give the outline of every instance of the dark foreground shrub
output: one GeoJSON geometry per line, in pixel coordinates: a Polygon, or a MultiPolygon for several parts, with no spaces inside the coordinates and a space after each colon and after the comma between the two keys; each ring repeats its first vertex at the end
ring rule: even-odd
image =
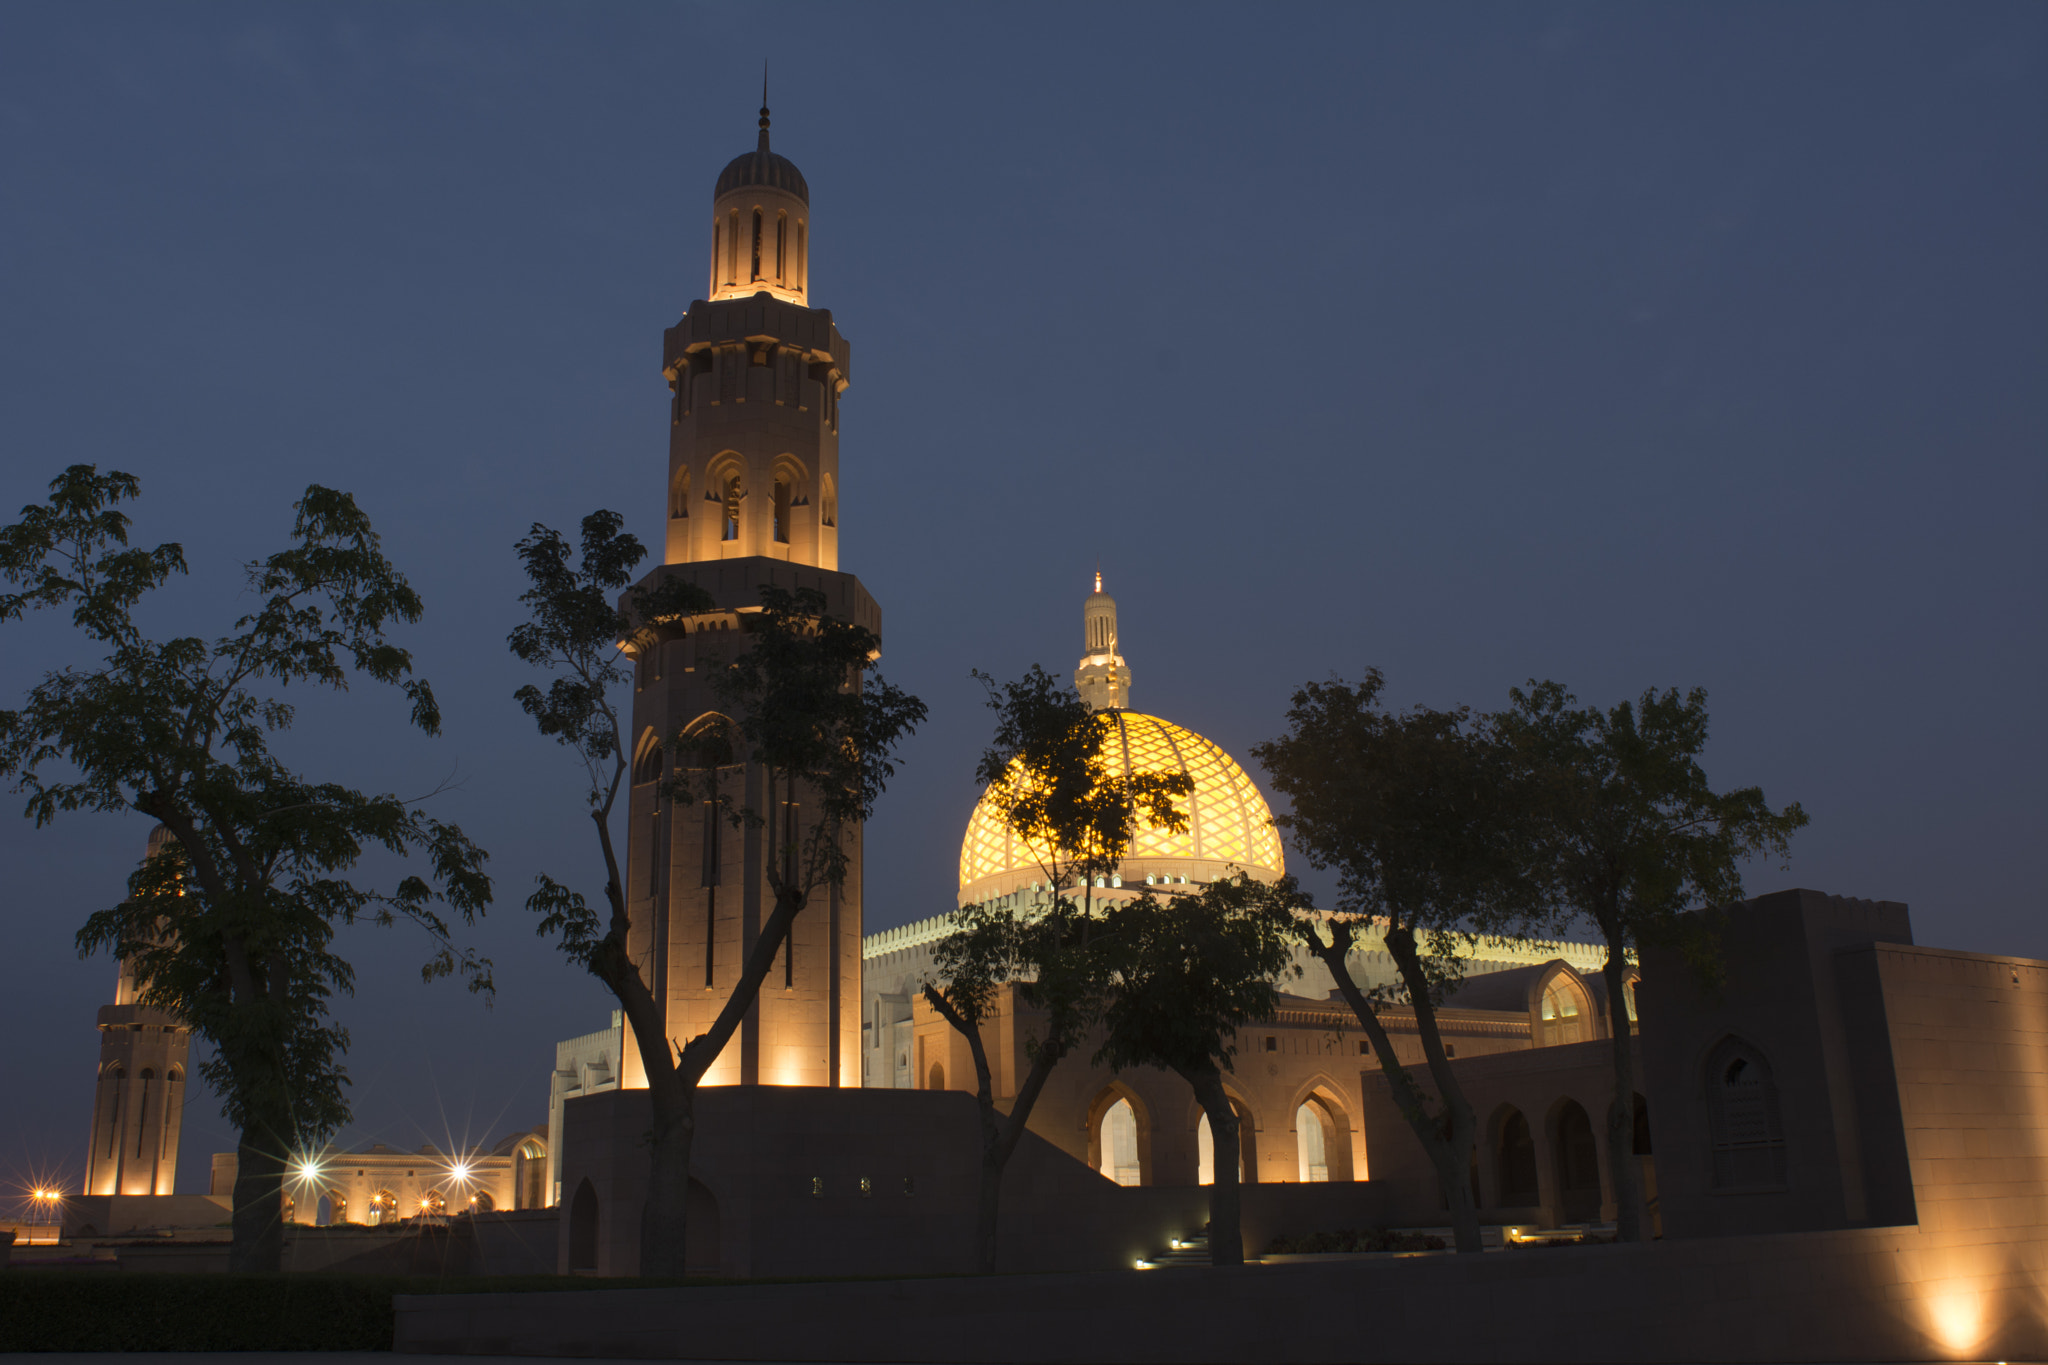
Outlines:
{"type": "Polygon", "coordinates": [[[1440,1238],[1432,1235],[1390,1230],[1379,1226],[1365,1231],[1343,1230],[1332,1232],[1320,1232],[1297,1238],[1275,1237],[1266,1249],[1268,1254],[1310,1254],[1432,1251],[1445,1249],[1446,1243],[1440,1238]]]}

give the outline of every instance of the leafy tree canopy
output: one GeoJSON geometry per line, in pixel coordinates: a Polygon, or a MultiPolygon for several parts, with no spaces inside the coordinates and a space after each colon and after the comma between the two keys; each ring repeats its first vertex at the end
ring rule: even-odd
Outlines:
{"type": "Polygon", "coordinates": [[[236,1190],[237,1267],[275,1268],[277,1173],[289,1149],[318,1141],[346,1120],[343,1030],[329,1019],[327,1001],[353,987],[352,969],[332,948],[336,927],[364,919],[383,924],[406,920],[426,930],[433,948],[422,972],[428,979],[460,972],[473,992],[490,993],[490,962],[456,946],[443,907],[469,922],[491,898],[484,854],[455,827],[390,794],[373,795],[299,775],[272,751],[270,739],[294,721],[284,692],[295,683],[345,691],[356,675],[402,688],[418,729],[438,733],[440,714],[431,690],[386,630],[421,618],[421,599],[385,557],[367,518],[346,493],[311,485],[296,505],[290,546],[244,568],[253,609],[219,637],[150,638],[134,614],[144,597],[187,568],[179,545],[130,548],[124,503],[140,493],[134,476],[77,464],[52,481],[50,499],[0,531],[0,577],[20,590],[0,596],[0,620],[68,606],[78,632],[102,653],[97,665],[48,673],[19,710],[0,711],[0,772],[13,778],[38,826],[65,812],[135,810],[162,822],[175,841],[131,878],[129,899],[91,916],[77,938],[81,953],[107,949],[136,960],[143,1002],[181,1015],[216,1051],[202,1069],[243,1131],[243,1177],[236,1190]],[[346,875],[369,848],[426,855],[430,875],[409,875],[387,890],[360,885],[346,875]]]}

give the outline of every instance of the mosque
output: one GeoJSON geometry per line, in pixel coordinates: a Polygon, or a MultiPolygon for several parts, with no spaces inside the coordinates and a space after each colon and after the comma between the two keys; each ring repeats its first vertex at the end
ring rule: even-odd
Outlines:
{"type": "MultiPolygon", "coordinates": [[[[1871,1280],[1884,1313],[1935,1302],[1944,1268],[1996,1239],[2022,1290],[2048,1276],[2048,1127],[2041,1122],[2048,964],[1915,946],[1906,907],[1794,889],[1727,908],[1728,982],[1709,992],[1674,958],[1647,952],[1624,1002],[1643,1091],[1632,1152],[1665,1239],[1736,1238],[1753,1264],[1792,1267],[1838,1256],[1843,1285],[1871,1280]]],[[[626,820],[631,951],[678,1038],[701,1034],[728,996],[771,908],[759,832],[735,830],[709,802],[684,809],[660,797],[664,737],[702,723],[715,708],[699,649],[736,643],[767,585],[822,591],[834,613],[881,633],[881,606],[839,562],[840,427],[852,353],[831,312],[811,306],[812,203],[801,171],[772,148],[766,107],[755,147],[723,168],[709,206],[706,292],[663,337],[662,370],[670,391],[663,576],[699,584],[714,605],[633,643],[632,788],[626,820]]],[[[737,1277],[949,1274],[969,1266],[979,1147],[967,1048],[919,998],[949,915],[864,934],[859,831],[846,884],[800,916],[794,936],[700,1095],[690,1196],[689,1261],[699,1271],[737,1277]]],[[[1444,1039],[1483,1128],[1471,1175],[1484,1222],[1509,1229],[1596,1225],[1614,1214],[1609,1145],[1594,1137],[1612,1085],[1601,945],[1482,943],[1441,1015],[1444,1039]]],[[[293,1201],[299,1222],[469,1207],[477,1219],[543,1218],[554,1270],[629,1275],[638,1268],[648,1106],[636,1040],[616,1012],[607,1026],[558,1046],[545,1123],[477,1153],[341,1152],[293,1201]]],[[[1320,963],[1303,953],[1275,1018],[1244,1030],[1226,1086],[1239,1113],[1245,1238],[1441,1222],[1442,1197],[1370,1051],[1320,963]]],[[[1159,1071],[1110,1072],[1076,1056],[1055,1071],[1006,1174],[999,1262],[1005,1270],[1110,1269],[1142,1263],[1201,1228],[1218,1154],[1187,1085],[1159,1071]]],[[[1180,724],[1134,709],[1133,670],[1120,651],[1117,604],[1098,579],[1084,601],[1077,690],[1110,724],[1107,760],[1121,771],[1182,771],[1193,781],[1185,832],[1145,829],[1092,895],[1182,894],[1237,868],[1268,881],[1285,873],[1284,851],[1258,784],[1226,751],[1180,724]]],[[[137,1005],[127,973],[100,1019],[101,1062],[87,1200],[169,1198],[189,1038],[179,1021],[137,1005]]],[[[958,902],[1038,903],[1056,892],[984,805],[971,814],[959,851],[958,902]]],[[[986,1032],[999,1105],[1024,1074],[1034,1019],[1012,988],[986,1032]]],[[[1698,1296],[1673,1279],[1655,1328],[1689,1332],[1698,1296]]],[[[1353,972],[1367,984],[1394,979],[1382,944],[1362,936],[1353,972]]],[[[1398,1061],[1420,1062],[1412,1021],[1391,1012],[1398,1061]]],[[[102,1230],[148,1217],[103,1203],[102,1230]]],[[[800,836],[809,813],[788,800],[781,817],[800,836]]]]}

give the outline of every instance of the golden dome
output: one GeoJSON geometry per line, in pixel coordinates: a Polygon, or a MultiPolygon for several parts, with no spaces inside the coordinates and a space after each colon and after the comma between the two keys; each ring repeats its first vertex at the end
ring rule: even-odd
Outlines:
{"type": "MultiPolygon", "coordinates": [[[[1177,878],[1194,884],[1215,880],[1232,864],[1263,880],[1276,879],[1285,871],[1281,842],[1264,797],[1245,771],[1217,744],[1159,717],[1123,710],[1100,711],[1114,724],[1103,745],[1103,760],[1112,773],[1182,771],[1192,779],[1195,788],[1182,807],[1188,817],[1188,829],[1180,834],[1140,825],[1119,870],[1124,887],[1143,886],[1148,877],[1177,878]]],[[[1016,891],[1044,880],[1044,870],[1025,844],[1006,827],[983,799],[970,819],[962,845],[959,876],[961,905],[1016,891]]]]}

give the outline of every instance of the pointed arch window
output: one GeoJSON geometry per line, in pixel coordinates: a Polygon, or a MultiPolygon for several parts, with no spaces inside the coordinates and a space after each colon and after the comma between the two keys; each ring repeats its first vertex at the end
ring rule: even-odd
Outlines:
{"type": "Polygon", "coordinates": [[[656,781],[661,775],[663,763],[663,750],[652,727],[644,729],[635,748],[632,775],[633,784],[639,785],[656,781]]]}
{"type": "Polygon", "coordinates": [[[791,481],[785,476],[775,479],[773,494],[773,536],[776,543],[787,544],[791,541],[792,490],[791,481]]]}
{"type": "Polygon", "coordinates": [[[1745,1043],[1730,1040],[1717,1049],[1708,1063],[1706,1082],[1713,1151],[1713,1182],[1717,1189],[1776,1187],[1784,1185],[1786,1166],[1781,1118],[1774,1080],[1768,1063],[1759,1051],[1745,1043]]]}
{"type": "Polygon", "coordinates": [[[740,539],[740,504],[743,494],[740,478],[736,474],[725,477],[723,491],[723,522],[721,539],[725,541],[736,541],[740,539]]]}
{"type": "Polygon", "coordinates": [[[763,277],[762,267],[763,245],[763,215],[761,209],[757,207],[752,212],[752,228],[751,281],[760,281],[763,277]]]}

